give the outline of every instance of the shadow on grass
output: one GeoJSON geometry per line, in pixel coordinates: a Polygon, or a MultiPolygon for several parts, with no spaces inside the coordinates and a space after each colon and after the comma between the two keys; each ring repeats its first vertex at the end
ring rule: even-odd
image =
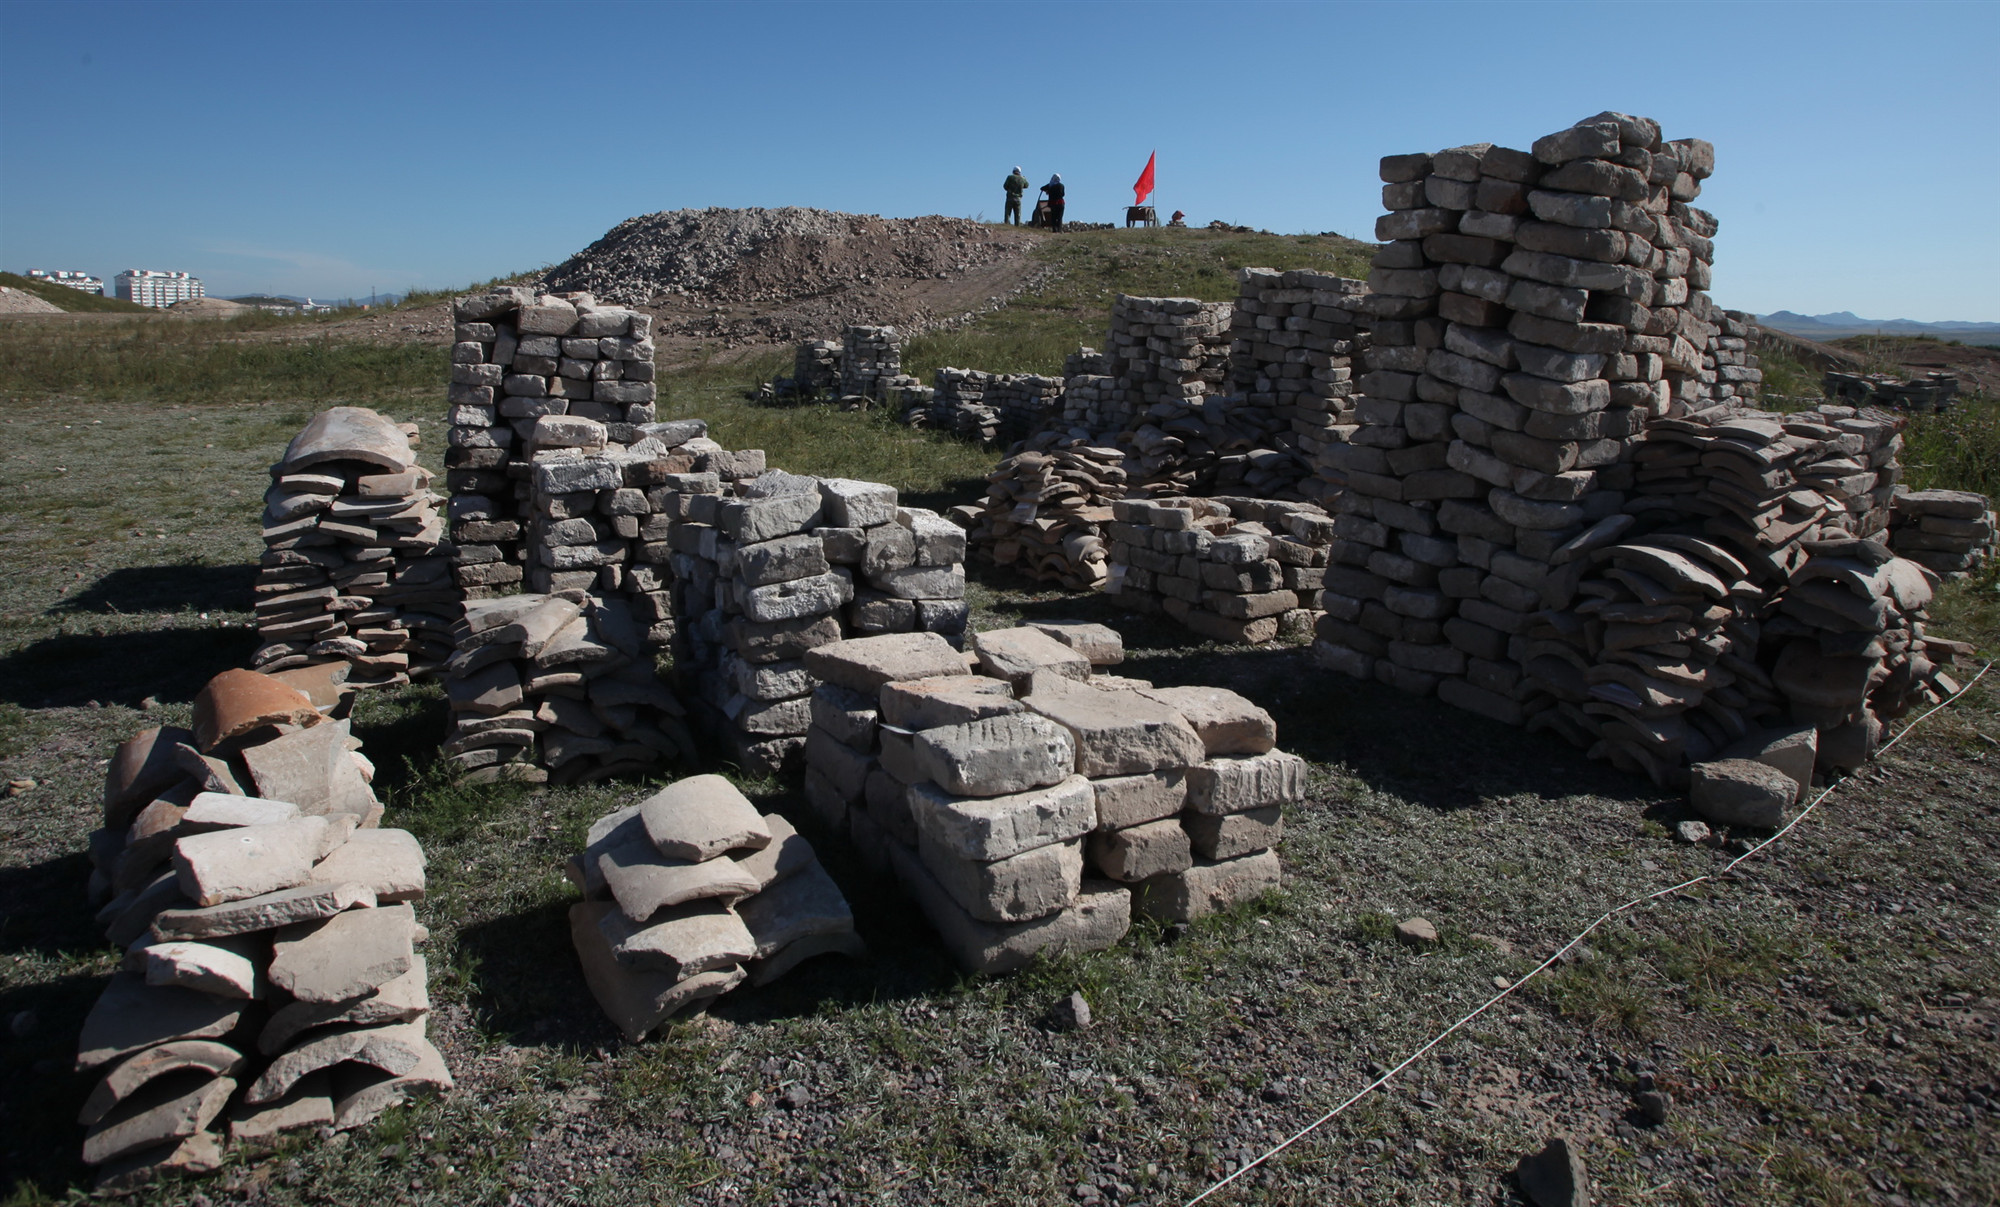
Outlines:
{"type": "Polygon", "coordinates": [[[0,1116],[10,1124],[0,1131],[0,1193],[10,1202],[66,1202],[73,1188],[87,1187],[90,1174],[81,1160],[83,1130],[75,1121],[97,1078],[74,1072],[73,1063],[82,1023],[106,983],[103,976],[80,972],[38,983],[0,987],[0,1019],[33,1018],[24,1035],[11,1031],[0,1047],[0,1116]]]}
{"type": "Polygon", "coordinates": [[[79,706],[94,701],[137,707],[149,695],[165,702],[189,701],[220,668],[244,665],[258,644],[254,631],[241,628],[185,628],[101,634],[71,634],[47,638],[0,657],[0,700],[35,708],[79,706]]]}
{"type": "Polygon", "coordinates": [[[84,591],[48,609],[50,614],[172,612],[182,611],[239,612],[249,610],[257,567],[250,564],[225,566],[186,564],[121,568],[101,576],[84,591]]]}
{"type": "Polygon", "coordinates": [[[85,892],[90,872],[88,858],[80,852],[31,865],[0,868],[0,955],[36,954],[49,957],[101,947],[106,942],[92,920],[97,910],[87,902],[85,892]]]}
{"type": "Polygon", "coordinates": [[[960,478],[948,480],[939,490],[899,493],[899,503],[904,506],[943,512],[954,506],[980,503],[984,497],[988,484],[984,478],[960,478]]]}

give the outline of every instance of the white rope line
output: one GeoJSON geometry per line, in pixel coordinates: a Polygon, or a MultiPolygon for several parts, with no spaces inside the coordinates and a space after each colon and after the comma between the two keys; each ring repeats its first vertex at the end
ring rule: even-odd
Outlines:
{"type": "MultiPolygon", "coordinates": [[[[1241,1177],[1280,1154],[1389,1081],[1456,1032],[1492,1008],[1555,963],[1601,925],[1627,910],[1726,874],[1777,841],[1807,818],[1846,778],[1830,784],[1790,822],[1713,873],[1705,874],[1626,902],[1605,912],[1532,970],[1433,1037],[1393,1067],[1288,1138],[1187,1201],[1186,1207],[1194,1207],[1241,1177]]],[[[1919,715],[1874,753],[1879,758],[1930,716],[1962,698],[1995,664],[1991,661],[1953,695],[1919,715]]]]}

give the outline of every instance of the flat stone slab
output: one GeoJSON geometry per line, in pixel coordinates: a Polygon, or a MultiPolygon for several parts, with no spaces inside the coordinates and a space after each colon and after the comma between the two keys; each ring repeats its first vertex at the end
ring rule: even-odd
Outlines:
{"type": "Polygon", "coordinates": [[[372,1026],[411,1021],[429,1013],[427,961],[418,953],[409,970],[383,984],[372,993],[349,1001],[325,1003],[294,1000],[274,1011],[261,1030],[257,1044],[259,1051],[269,1056],[289,1047],[299,1034],[318,1027],[339,1025],[372,1026]]]}
{"type": "Polygon", "coordinates": [[[919,832],[928,835],[931,841],[965,859],[990,862],[1086,834],[1096,826],[1095,794],[1089,780],[1073,775],[1054,785],[996,797],[952,796],[928,782],[911,785],[906,796],[919,832]]]}
{"type": "Polygon", "coordinates": [[[1138,694],[1177,711],[1197,733],[1208,755],[1261,754],[1274,749],[1276,742],[1276,723],[1268,712],[1241,695],[1227,689],[1202,686],[1185,686],[1144,689],[1138,694]]]}
{"type": "Polygon", "coordinates": [[[739,966],[682,977],[672,972],[650,971],[633,967],[618,960],[602,924],[607,917],[620,915],[616,906],[609,902],[585,901],[572,906],[569,913],[573,943],[593,997],[629,1041],[636,1042],[680,1010],[711,1000],[740,984],[746,974],[739,966]]]}
{"type": "Polygon", "coordinates": [[[142,975],[123,971],[115,973],[85,1019],[78,1044],[77,1071],[91,1070],[125,1055],[166,1042],[195,1039],[215,1039],[228,1035],[240,1022],[245,1005],[241,1000],[224,999],[186,989],[147,986],[142,975]]]}
{"type": "Polygon", "coordinates": [[[808,670],[824,681],[868,694],[876,694],[884,683],[970,673],[961,654],[941,634],[917,631],[852,639],[808,650],[803,657],[808,670]]]}
{"type": "Polygon", "coordinates": [[[309,884],[205,908],[163,910],[152,919],[151,931],[158,940],[203,939],[262,931],[332,916],[349,909],[373,907],[376,903],[372,890],[365,884],[309,884]]]}
{"type": "Polygon", "coordinates": [[[1031,710],[1062,725],[1071,734],[1076,750],[1075,771],[1092,778],[1127,775],[1199,763],[1206,756],[1200,738],[1177,711],[1131,691],[1108,692],[1085,686],[1070,687],[1043,678],[1025,702],[1031,710]]]}
{"type": "Polygon", "coordinates": [[[302,815],[299,806],[286,800],[231,795],[211,792],[199,792],[189,803],[177,826],[182,832],[189,833],[256,825],[269,825],[293,820],[302,815]]]}
{"type": "Polygon", "coordinates": [[[1071,734],[1061,725],[1029,712],[994,717],[922,731],[912,739],[912,752],[921,775],[953,795],[990,797],[1010,794],[1059,783],[1070,775],[1076,758],[1071,734]]]}
{"type": "Polygon", "coordinates": [[[284,1096],[269,1103],[254,1105],[240,1102],[232,1112],[229,1131],[232,1139],[238,1141],[266,1141],[283,1132],[333,1124],[334,1112],[330,1094],[331,1078],[324,1069],[300,1078],[284,1096]]]}
{"type": "Polygon", "coordinates": [[[417,929],[412,906],[405,904],[349,911],[285,930],[276,937],[269,976],[272,983],[302,1001],[325,1003],[348,1001],[376,991],[380,986],[410,970],[415,960],[413,945],[417,929]]]}
{"type": "Polygon", "coordinates": [[[264,998],[266,986],[257,959],[266,945],[233,936],[211,943],[183,940],[152,943],[127,957],[139,961],[148,986],[176,986],[227,998],[248,1000],[264,998]]]}
{"type": "Polygon", "coordinates": [[[1034,676],[1039,673],[1081,681],[1089,679],[1092,664],[1085,655],[1035,628],[1020,627],[977,633],[971,639],[971,645],[978,658],[980,673],[1010,682],[1018,692],[1026,692],[1034,676]]]}
{"type": "Polygon", "coordinates": [[[352,741],[347,722],[343,721],[286,734],[263,744],[246,748],[240,755],[258,792],[268,798],[295,803],[302,814],[329,817],[349,815],[363,821],[378,807],[378,800],[350,754],[352,741]]]}
{"type": "Polygon", "coordinates": [[[898,728],[917,731],[1024,711],[1025,706],[1014,698],[1012,686],[1004,680],[966,673],[884,683],[878,694],[882,721],[898,728]]]}
{"type": "Polygon", "coordinates": [[[1114,629],[1102,624],[1079,621],[1030,621],[1028,625],[1084,656],[1093,668],[1121,664],[1124,659],[1122,636],[1114,629]]]}
{"type": "Polygon", "coordinates": [[[642,825],[629,823],[619,831],[622,840],[608,843],[595,857],[598,873],[628,919],[642,924],[662,909],[699,900],[713,900],[729,906],[759,891],[761,883],[734,859],[718,858],[695,862],[662,856],[647,836],[642,825]]]}
{"type": "Polygon", "coordinates": [[[1818,730],[1812,726],[1793,726],[1788,728],[1754,732],[1723,750],[1723,759],[1743,759],[1761,763],[1781,771],[1793,779],[1797,786],[1794,803],[1802,802],[1810,790],[1818,752],[1818,730]]]}
{"type": "Polygon", "coordinates": [[[816,856],[808,841],[780,814],[765,814],[763,819],[772,836],[772,842],[766,847],[753,851],[737,851],[732,857],[744,873],[756,880],[759,892],[816,861],[816,856]]]}
{"type": "Polygon", "coordinates": [[[712,859],[737,849],[760,849],[770,844],[772,836],[756,807],[725,777],[709,774],[689,777],[668,786],[639,805],[639,816],[646,832],[659,853],[670,858],[696,862],[712,859]]]}
{"type": "Polygon", "coordinates": [[[422,1019],[412,1022],[341,1030],[319,1036],[279,1054],[244,1094],[246,1103],[272,1102],[286,1095],[300,1078],[318,1070],[327,1069],[348,1060],[372,1065],[396,1076],[413,1071],[431,1049],[422,1019]]]}
{"type": "Polygon", "coordinates": [[[1788,773],[1761,762],[1745,759],[1727,759],[1695,764],[1690,770],[1690,803],[1696,811],[1709,820],[1723,824],[1773,829],[1784,824],[1786,809],[1797,797],[1797,784],[1788,773]]]}
{"type": "Polygon", "coordinates": [[[420,844],[407,830],[359,829],[312,868],[312,882],[337,884],[358,883],[370,886],[378,904],[393,904],[423,899],[426,886],[426,859],[420,844]]]}
{"type": "Polygon", "coordinates": [[[600,916],[599,927],[620,962],[630,966],[684,977],[738,965],[755,955],[755,942],[735,911],[714,902],[705,901],[667,909],[644,924],[635,924],[620,911],[613,910],[600,916]]]}
{"type": "Polygon", "coordinates": [[[1126,888],[1104,881],[1085,881],[1069,907],[1034,920],[1010,924],[994,924],[978,920],[965,911],[931,873],[916,852],[899,844],[890,844],[890,857],[899,880],[904,884],[952,956],[968,972],[997,975],[1027,967],[1038,955],[1103,950],[1115,945],[1130,929],[1131,896],[1126,888]]]}
{"type": "Polygon", "coordinates": [[[1192,812],[1219,816],[1302,800],[1305,794],[1307,766],[1303,759],[1295,755],[1276,750],[1256,756],[1231,756],[1211,759],[1189,769],[1187,808],[1192,812]]]}
{"type": "Polygon", "coordinates": [[[338,461],[360,461],[398,474],[413,467],[416,459],[406,436],[395,424],[371,409],[339,405],[318,413],[293,437],[279,463],[284,474],[298,473],[314,465],[338,461]]]}
{"type": "Polygon", "coordinates": [[[1188,834],[1193,854],[1205,860],[1227,860],[1275,847],[1284,834],[1281,808],[1273,806],[1227,815],[1191,814],[1180,820],[1188,834]]]}
{"type": "Polygon", "coordinates": [[[198,1131],[176,1144],[147,1149],[99,1167],[94,1193],[106,1195],[126,1194],[173,1175],[209,1173],[221,1167],[223,1160],[223,1149],[217,1137],[208,1131],[198,1131]]]}
{"type": "Polygon", "coordinates": [[[91,1125],[101,1121],[121,1102],[138,1089],[155,1079],[166,1075],[192,1071],[213,1077],[234,1075],[243,1068],[246,1058],[233,1047],[213,1040],[184,1040],[164,1044],[143,1051],[119,1064],[95,1085],[78,1118],[80,1124],[91,1125]]]}
{"type": "Polygon", "coordinates": [[[832,878],[816,860],[739,905],[737,912],[756,944],[754,960],[768,960],[787,946],[807,937],[853,932],[852,909],[832,878]]]}
{"type": "Polygon", "coordinates": [[[301,885],[311,879],[312,867],[324,852],[329,823],[322,817],[305,817],[282,823],[234,828],[183,837],[176,842],[172,859],[182,893],[199,906],[213,906],[301,885]]]}
{"type": "Polygon", "coordinates": [[[1173,816],[1183,810],[1187,795],[1187,778],[1185,769],[1173,768],[1131,775],[1100,778],[1091,781],[1095,797],[1098,828],[1102,830],[1121,829],[1173,816]]]}
{"type": "Polygon", "coordinates": [[[920,831],[918,852],[925,865],[963,911],[984,922],[1001,923],[1025,921],[1056,912],[1073,902],[1081,881],[1084,862],[1081,838],[1050,844],[998,861],[982,862],[965,859],[935,843],[920,831]]]}
{"type": "Polygon", "coordinates": [[[86,1164],[101,1165],[132,1154],[172,1144],[202,1131],[226,1106],[238,1083],[233,1077],[214,1077],[190,1087],[183,1078],[171,1077],[152,1081],[130,1094],[85,1133],[82,1156],[86,1164]]]}
{"type": "Polygon", "coordinates": [[[1176,819],[1166,819],[1123,829],[1092,834],[1087,845],[1089,859],[1098,872],[1113,880],[1130,883],[1140,881],[1152,876],[1183,872],[1192,866],[1192,854],[1188,834],[1176,819]]]}
{"type": "Polygon", "coordinates": [[[397,1075],[365,1064],[345,1064],[332,1069],[332,1093],[335,1129],[345,1131],[364,1126],[392,1107],[417,1099],[436,1096],[452,1089],[454,1082],[441,1054],[426,1039],[421,1044],[417,1065],[397,1075]]]}
{"type": "Polygon", "coordinates": [[[1225,861],[1197,861],[1185,872],[1152,877],[1133,886],[1133,909],[1160,922],[1191,921],[1253,899],[1280,885],[1281,871],[1277,853],[1269,850],[1225,861]]]}

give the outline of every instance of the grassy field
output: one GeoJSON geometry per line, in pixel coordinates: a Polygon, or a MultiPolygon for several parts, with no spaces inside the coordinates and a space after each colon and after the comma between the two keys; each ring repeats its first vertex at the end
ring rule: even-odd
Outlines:
{"type": "MultiPolygon", "coordinates": [[[[1104,620],[1123,632],[1134,677],[1235,687],[1277,716],[1282,744],[1313,763],[1311,799],[1288,813],[1283,891],[1183,931],[1141,926],[1115,949],[996,979],[961,977],[911,911],[807,820],[794,784],[746,783],[759,802],[798,818],[854,904],[871,960],[818,962],[640,1046],[622,1043],[589,999],[569,949],[560,865],[595,818],[648,792],[643,783],[552,789],[456,788],[436,771],[444,703],[429,686],[368,697],[357,720],[391,813],[429,852],[433,1032],[459,1080],[458,1093],[326,1142],[308,1135],[138,1201],[165,1203],[1178,1203],[1345,1097],[1620,901],[1719,867],[1729,854],[1668,837],[1686,804],[1546,739],[1311,669],[1302,649],[1196,645],[1178,628],[976,570],[969,592],[980,629],[1054,616],[1104,620]],[[1098,1020],[1089,1032],[1051,1031],[1047,1009],[1080,988],[1098,1020]],[[1414,952],[1389,938],[1394,921],[1420,914],[1438,923],[1442,946],[1414,952]]],[[[1988,681],[1834,796],[1777,849],[1729,878],[1624,915],[1592,936],[1585,955],[1536,980],[1220,1202],[1505,1204],[1512,1165],[1557,1130],[1581,1136],[1601,1203],[2000,1202],[2000,970],[1990,922],[2000,901],[2000,696],[1988,681]],[[1637,1117],[1631,1093],[1649,1078],[1674,1096],[1665,1126],[1637,1117]]],[[[107,753],[140,725],[185,721],[194,690],[254,647],[245,610],[264,469],[314,408],[358,401],[422,424],[427,461],[442,447],[442,350],[289,343],[247,357],[219,324],[172,336],[134,333],[119,355],[69,355],[46,335],[0,324],[0,777],[37,781],[0,811],[0,1202],[73,1200],[87,1184],[74,1116],[90,1084],[68,1071],[79,1021],[117,959],[90,923],[82,853],[107,753]]],[[[743,389],[782,366],[774,356],[674,375],[661,412],[708,418],[723,444],[764,448],[785,469],[887,480],[931,506],[973,492],[995,455],[859,414],[752,406],[743,389]]],[[[1037,367],[1100,334],[1105,289],[1226,297],[1231,252],[1176,257],[1148,234],[1063,243],[1064,273],[1035,297],[924,353],[984,367],[1037,367]]],[[[2000,648],[2000,594],[1991,578],[1946,589],[1934,629],[2000,648]]],[[[1250,263],[1341,263],[1342,247],[1245,237],[1250,263]]]]}

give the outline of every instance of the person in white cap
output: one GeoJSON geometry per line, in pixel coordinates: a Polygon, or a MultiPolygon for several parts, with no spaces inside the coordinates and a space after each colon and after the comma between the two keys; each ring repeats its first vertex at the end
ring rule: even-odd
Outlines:
{"type": "Polygon", "coordinates": [[[1003,185],[1006,195],[1006,199],[1003,223],[1020,224],[1022,197],[1030,182],[1023,172],[1021,166],[1015,166],[1003,185]]]}
{"type": "Polygon", "coordinates": [[[1047,196],[1046,212],[1049,229],[1059,233],[1062,229],[1063,216],[1065,205],[1065,190],[1060,174],[1052,174],[1050,181],[1039,190],[1047,196]]]}

